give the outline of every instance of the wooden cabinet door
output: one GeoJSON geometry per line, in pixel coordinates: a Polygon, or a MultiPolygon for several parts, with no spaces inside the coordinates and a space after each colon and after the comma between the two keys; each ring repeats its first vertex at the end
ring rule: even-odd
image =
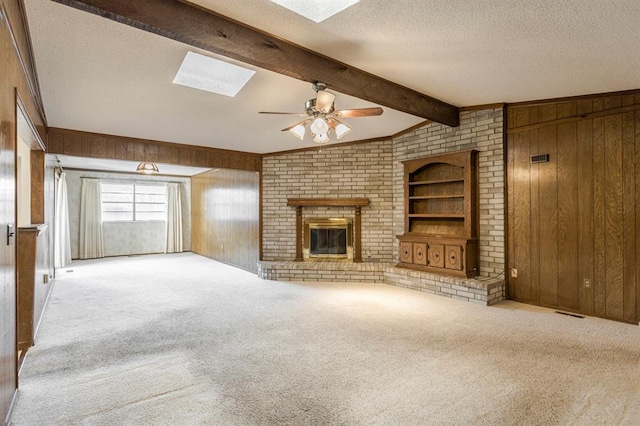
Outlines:
{"type": "Polygon", "coordinates": [[[419,265],[427,265],[427,243],[413,243],[413,263],[419,265]]]}
{"type": "Polygon", "coordinates": [[[444,260],[446,269],[457,270],[459,271],[463,269],[462,247],[457,245],[445,245],[445,256],[444,260]]]}
{"type": "Polygon", "coordinates": [[[432,267],[444,268],[444,245],[440,244],[429,244],[428,249],[428,265],[432,267]]]}
{"type": "Polygon", "coordinates": [[[400,257],[400,262],[405,263],[413,263],[413,250],[412,243],[410,242],[406,242],[402,241],[401,240],[399,249],[400,257]]]}

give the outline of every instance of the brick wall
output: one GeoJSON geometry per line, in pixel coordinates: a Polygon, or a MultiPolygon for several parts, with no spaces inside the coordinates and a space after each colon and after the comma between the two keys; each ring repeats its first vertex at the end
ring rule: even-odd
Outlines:
{"type": "Polygon", "coordinates": [[[486,277],[498,275],[504,271],[505,247],[504,218],[504,179],[503,136],[503,108],[462,112],[460,118],[460,127],[452,128],[441,124],[431,123],[394,140],[393,171],[394,201],[393,205],[394,223],[394,234],[402,234],[404,225],[403,161],[430,155],[469,149],[479,150],[479,203],[480,275],[486,277]]]}
{"type": "MultiPolygon", "coordinates": [[[[403,167],[401,161],[436,154],[474,148],[479,151],[480,256],[480,275],[486,277],[496,276],[504,271],[504,171],[503,148],[503,109],[497,109],[461,112],[461,125],[455,129],[434,122],[393,140],[333,148],[327,147],[321,151],[313,151],[264,157],[263,162],[263,261],[290,260],[295,259],[295,209],[286,205],[288,197],[326,198],[331,197],[366,197],[371,199],[371,205],[363,209],[362,217],[363,231],[362,250],[364,261],[397,262],[397,241],[395,236],[404,232],[404,215],[403,167]],[[367,259],[367,252],[371,252],[371,257],[367,259]]],[[[303,208],[304,217],[353,217],[352,209],[303,208]]]]}
{"type": "MultiPolygon", "coordinates": [[[[395,250],[392,207],[392,144],[390,140],[356,145],[272,156],[263,158],[263,260],[291,260],[295,258],[295,208],[287,206],[287,198],[349,198],[364,197],[370,199],[370,205],[362,208],[362,253],[364,261],[392,261],[395,250]]],[[[303,210],[303,217],[354,217],[354,208],[305,208],[303,210]]]]}

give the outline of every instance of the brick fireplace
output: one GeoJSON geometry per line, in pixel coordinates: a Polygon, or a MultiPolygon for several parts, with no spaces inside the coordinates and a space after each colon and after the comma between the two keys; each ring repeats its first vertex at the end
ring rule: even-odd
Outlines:
{"type": "MultiPolygon", "coordinates": [[[[296,256],[295,261],[311,260],[315,258],[322,258],[333,257],[335,261],[340,258],[358,263],[362,262],[361,245],[361,207],[369,205],[369,198],[289,198],[286,205],[296,207],[296,256]],[[329,253],[318,256],[316,246],[316,256],[311,256],[312,229],[332,230],[343,229],[345,233],[345,254],[329,253]],[[305,207],[354,207],[354,213],[353,222],[349,219],[339,219],[335,218],[315,219],[314,228],[310,227],[314,220],[308,220],[303,229],[303,209],[305,207]],[[352,241],[352,249],[353,255],[349,257],[348,243],[352,241]],[[349,234],[352,229],[353,239],[349,234]],[[303,250],[303,240],[305,249],[303,250]],[[304,251],[308,250],[306,255],[304,251]]],[[[337,238],[340,233],[328,233],[317,232],[316,238],[330,237],[337,238]]],[[[321,251],[336,251],[335,246],[330,249],[324,247],[321,251]]]]}
{"type": "Polygon", "coordinates": [[[504,296],[504,246],[505,213],[503,107],[497,106],[460,112],[460,127],[452,128],[432,122],[410,132],[383,140],[358,144],[332,145],[317,149],[268,155],[263,158],[263,254],[258,275],[265,279],[291,281],[379,282],[489,305],[499,302],[504,296]],[[479,150],[479,207],[480,227],[479,244],[481,275],[474,279],[464,279],[396,268],[398,250],[396,236],[404,232],[404,186],[402,161],[464,149],[479,150]],[[353,207],[300,207],[300,232],[296,227],[298,207],[293,208],[287,201],[294,197],[369,197],[370,203],[363,211],[361,249],[366,260],[362,263],[343,261],[303,261],[302,248],[304,219],[308,217],[326,218],[347,217],[355,219],[353,207]],[[298,262],[296,250],[296,239],[301,241],[298,262]]]}

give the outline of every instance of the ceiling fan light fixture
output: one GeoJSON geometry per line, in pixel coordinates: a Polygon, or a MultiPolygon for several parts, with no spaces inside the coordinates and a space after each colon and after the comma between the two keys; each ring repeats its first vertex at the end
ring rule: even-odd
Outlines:
{"type": "Polygon", "coordinates": [[[292,134],[300,140],[303,140],[306,132],[306,123],[300,123],[289,130],[292,134]]]}
{"type": "Polygon", "coordinates": [[[142,162],[138,164],[136,171],[140,173],[147,174],[155,174],[159,173],[159,170],[155,162],[142,162]]]}
{"type": "Polygon", "coordinates": [[[350,127],[343,123],[336,120],[334,121],[336,121],[335,130],[334,128],[336,135],[337,139],[340,139],[348,133],[351,129],[350,127]]]}
{"type": "Polygon", "coordinates": [[[324,133],[320,134],[316,134],[313,139],[315,143],[321,144],[328,143],[330,139],[327,133],[324,133]]]}
{"type": "Polygon", "coordinates": [[[325,90],[319,90],[317,93],[316,103],[315,104],[315,108],[320,112],[324,114],[328,114],[334,111],[334,105],[335,95],[325,90]]]}
{"type": "Polygon", "coordinates": [[[281,130],[291,132],[294,136],[300,140],[304,140],[307,124],[308,126],[314,142],[322,144],[330,142],[329,135],[333,130],[337,139],[340,139],[351,131],[351,127],[337,120],[342,117],[349,118],[378,116],[383,113],[382,108],[378,107],[353,109],[339,110],[335,110],[334,102],[335,98],[334,94],[326,90],[326,84],[321,82],[313,82],[313,89],[317,94],[316,98],[307,100],[305,104],[306,113],[301,114],[288,112],[260,112],[260,114],[277,114],[294,115],[306,117],[304,121],[292,125],[281,130]]]}
{"type": "Polygon", "coordinates": [[[317,117],[312,123],[310,127],[311,132],[315,135],[317,135],[326,134],[329,130],[329,126],[325,119],[321,117],[317,117]]]}

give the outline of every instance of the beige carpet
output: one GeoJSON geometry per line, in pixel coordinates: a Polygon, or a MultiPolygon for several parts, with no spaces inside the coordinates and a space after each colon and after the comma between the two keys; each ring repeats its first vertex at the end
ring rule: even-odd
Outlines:
{"type": "Polygon", "coordinates": [[[611,424],[640,425],[640,327],[593,318],[580,319],[556,314],[549,310],[507,301],[491,308],[379,284],[300,284],[264,281],[253,275],[189,253],[175,255],[157,255],[78,262],[59,275],[37,344],[29,353],[20,377],[20,394],[12,420],[15,425],[83,424],[90,425],[184,424],[239,425],[418,425],[611,424]]]}

